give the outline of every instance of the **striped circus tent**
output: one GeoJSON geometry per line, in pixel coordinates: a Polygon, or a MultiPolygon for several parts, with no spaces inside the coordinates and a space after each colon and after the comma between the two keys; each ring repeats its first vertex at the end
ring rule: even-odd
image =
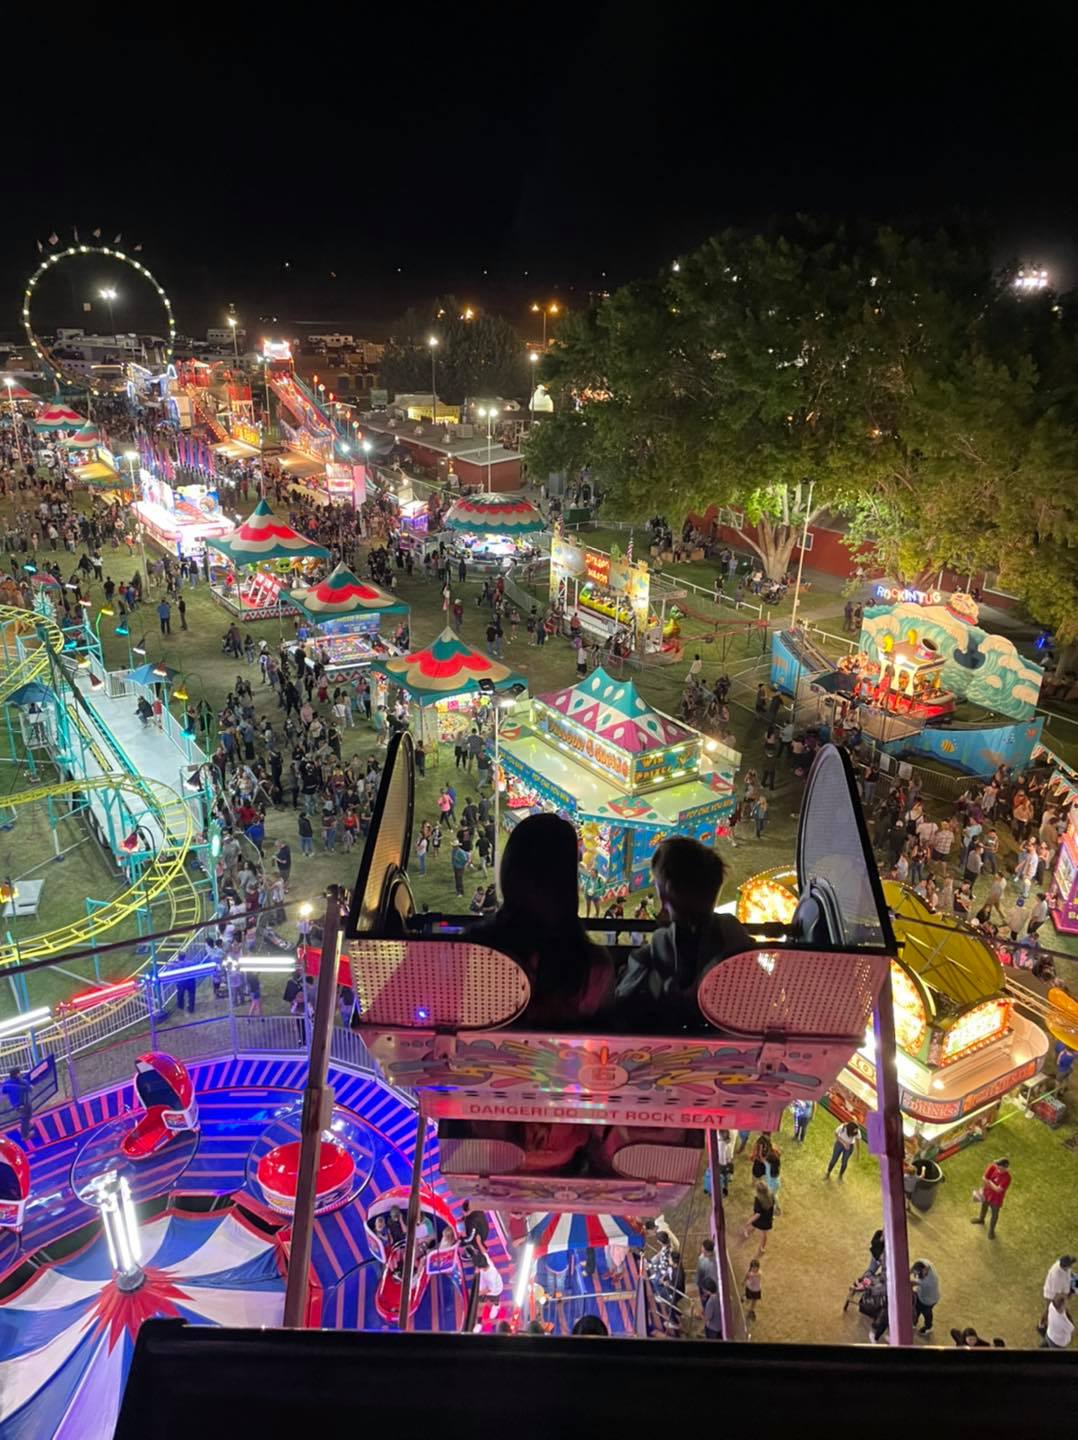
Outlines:
{"type": "Polygon", "coordinates": [[[1,376],[0,383],[3,387],[0,391],[0,398],[12,401],[28,401],[39,402],[40,398],[10,376],[1,376]]]}
{"type": "Polygon", "coordinates": [[[536,1256],[573,1250],[604,1247],[612,1243],[630,1248],[641,1248],[644,1242],[643,1232],[633,1220],[623,1217],[599,1214],[552,1213],[534,1213],[527,1217],[527,1242],[534,1247],[533,1252],[536,1256]]]}
{"type": "Polygon", "coordinates": [[[53,430],[76,430],[88,423],[86,418],[63,404],[50,403],[43,406],[32,423],[35,429],[42,432],[53,430]]]}
{"type": "Polygon", "coordinates": [[[0,1394],[0,1434],[12,1437],[85,1437],[113,1434],[139,1328],[146,1319],[176,1319],[190,1324],[238,1327],[278,1326],[282,1323],[285,1286],[277,1241],[234,1211],[201,1217],[167,1211],[139,1228],[145,1278],[140,1288],[125,1292],[117,1284],[104,1235],[100,1231],[85,1249],[34,1270],[26,1285],[0,1304],[0,1326],[3,1330],[5,1383],[0,1394]]]}
{"type": "Polygon", "coordinates": [[[330,551],[301,535],[285,522],[276,518],[265,500],[260,500],[252,514],[225,540],[221,538],[207,539],[207,544],[223,552],[238,566],[303,558],[329,558],[330,551]]]}
{"type": "Polygon", "coordinates": [[[548,527],[539,511],[527,499],[489,493],[485,493],[459,500],[448,511],[444,524],[446,529],[486,536],[505,535],[514,536],[540,532],[548,527]]]}
{"type": "Polygon", "coordinates": [[[484,687],[481,682],[489,682],[496,689],[507,689],[513,686],[526,687],[526,679],[499,662],[467,645],[451,628],[447,628],[429,645],[405,655],[372,662],[370,669],[406,689],[414,702],[421,706],[478,691],[484,687]]]}
{"type": "Polygon", "coordinates": [[[291,591],[288,596],[290,603],[314,623],[320,623],[332,618],[379,614],[404,615],[408,613],[409,607],[378,586],[361,580],[341,562],[329,576],[311,587],[300,587],[291,591]]]}
{"type": "Polygon", "coordinates": [[[100,432],[91,422],[87,421],[76,430],[69,433],[63,440],[65,446],[75,449],[88,449],[93,448],[102,443],[100,432]]]}

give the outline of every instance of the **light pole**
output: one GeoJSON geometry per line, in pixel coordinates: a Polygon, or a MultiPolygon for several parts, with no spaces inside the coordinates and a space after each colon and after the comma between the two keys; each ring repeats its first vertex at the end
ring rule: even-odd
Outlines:
{"type": "MultiPolygon", "coordinates": [[[[136,517],[137,531],[140,549],[142,570],[147,592],[149,588],[149,579],[144,542],[144,530],[141,513],[135,508],[133,512],[136,517]]],[[[131,472],[133,501],[137,494],[138,470],[139,453],[133,449],[123,452],[123,459],[127,462],[131,472]]]]}
{"type": "Polygon", "coordinates": [[[530,425],[534,425],[534,396],[536,384],[534,367],[538,362],[540,358],[539,354],[534,351],[529,351],[529,364],[533,366],[529,392],[529,417],[530,425]]]}
{"type": "Polygon", "coordinates": [[[13,432],[14,430],[20,466],[24,464],[24,459],[19,428],[18,417],[14,397],[14,390],[15,380],[9,376],[4,376],[4,383],[7,388],[8,399],[11,410],[13,432]]]}
{"type": "Polygon", "coordinates": [[[432,427],[436,427],[437,419],[436,365],[436,351],[439,344],[439,338],[433,335],[428,338],[428,345],[430,349],[431,359],[432,393],[432,427]]]}
{"type": "Polygon", "coordinates": [[[227,322],[232,332],[232,336],[234,349],[234,357],[238,366],[238,340],[237,331],[238,319],[233,315],[227,316],[227,322]]]}
{"type": "Polygon", "coordinates": [[[814,486],[814,480],[810,480],[805,513],[801,546],[799,552],[799,559],[791,614],[790,629],[794,629],[796,625],[805,549],[810,518],[812,511],[812,502],[814,486]]]}
{"type": "Polygon", "coordinates": [[[108,308],[110,328],[113,333],[113,339],[115,339],[114,315],[113,306],[118,297],[117,291],[111,287],[106,287],[99,290],[99,298],[103,299],[106,303],[108,308]]]}
{"type": "Polygon", "coordinates": [[[477,413],[480,418],[485,418],[487,422],[487,494],[492,493],[491,479],[492,459],[492,423],[499,413],[498,409],[494,407],[479,407],[477,413]]]}
{"type": "Polygon", "coordinates": [[[542,346],[545,353],[547,342],[547,317],[556,315],[560,312],[560,308],[556,302],[551,301],[547,304],[532,303],[531,312],[541,315],[542,331],[542,346]]]}

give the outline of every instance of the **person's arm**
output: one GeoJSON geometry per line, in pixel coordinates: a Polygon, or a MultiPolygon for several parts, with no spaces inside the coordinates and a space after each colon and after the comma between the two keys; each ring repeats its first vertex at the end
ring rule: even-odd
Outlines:
{"type": "Polygon", "coordinates": [[[626,968],[615,987],[615,1001],[620,1003],[638,995],[646,987],[651,971],[651,947],[649,943],[641,947],[630,955],[626,968]]]}

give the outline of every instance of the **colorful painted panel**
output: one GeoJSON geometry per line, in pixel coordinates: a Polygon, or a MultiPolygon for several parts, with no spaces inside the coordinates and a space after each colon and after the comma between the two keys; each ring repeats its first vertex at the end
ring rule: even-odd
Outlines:
{"type": "MultiPolygon", "coordinates": [[[[904,602],[866,608],[859,646],[872,659],[885,662],[889,650],[915,636],[933,641],[944,661],[941,684],[961,698],[1017,720],[1031,719],[1038,701],[1043,673],[1042,668],[1022,657],[1008,638],[986,632],[947,604],[932,605],[904,602]]],[[[975,605],[968,612],[976,616],[975,605]]]]}
{"type": "Polygon", "coordinates": [[[1040,742],[1044,717],[1037,717],[1025,723],[986,725],[982,727],[926,727],[923,731],[883,744],[882,749],[897,755],[926,755],[969,774],[990,775],[1001,763],[1021,771],[1031,763],[1033,751],[1040,742]]]}

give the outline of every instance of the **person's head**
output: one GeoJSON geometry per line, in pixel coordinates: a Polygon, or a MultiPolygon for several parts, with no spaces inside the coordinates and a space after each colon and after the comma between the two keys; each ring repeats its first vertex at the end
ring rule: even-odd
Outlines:
{"type": "Polygon", "coordinates": [[[713,1239],[709,1238],[705,1238],[702,1243],[702,1251],[709,1256],[713,1255],[715,1250],[715,1244],[713,1239]]]}
{"type": "Polygon", "coordinates": [[[996,1167],[1005,1171],[1009,1170],[1010,1162],[1008,1158],[999,1158],[994,1162],[996,1167]]]}
{"type": "Polygon", "coordinates": [[[766,1183],[761,1180],[756,1183],[754,1187],[755,1197],[768,1208],[772,1208],[773,1198],[766,1183]]]}
{"type": "Polygon", "coordinates": [[[659,1244],[664,1248],[669,1247],[671,1242],[668,1233],[664,1231],[656,1231],[656,1238],[659,1244]]]}
{"type": "Polygon", "coordinates": [[[462,1201],[460,1206],[462,1215],[467,1215],[470,1210],[470,1201],[466,1199],[462,1201]]]}
{"type": "Polygon", "coordinates": [[[596,1314],[585,1314],[578,1319],[573,1326],[572,1335],[578,1335],[596,1337],[604,1337],[610,1335],[607,1326],[596,1314]]]}
{"type": "Polygon", "coordinates": [[[931,1268],[929,1264],[926,1260],[920,1259],[913,1263],[910,1274],[915,1278],[920,1279],[925,1277],[931,1268]]]}
{"type": "Polygon", "coordinates": [[[749,1262],[748,1271],[751,1273],[760,1272],[760,1262],[758,1258],[754,1258],[749,1262]]]}
{"type": "Polygon", "coordinates": [[[524,1333],[531,1335],[545,1336],[546,1332],[541,1321],[537,1320],[532,1320],[527,1325],[524,1333]]]}
{"type": "Polygon", "coordinates": [[[576,918],[578,911],[578,844],[576,831],[568,821],[550,813],[527,817],[514,828],[504,846],[499,875],[502,894],[507,907],[534,919],[556,924],[576,918]]]}
{"type": "Polygon", "coordinates": [[[1059,1259],[1059,1264],[1062,1269],[1069,1271],[1075,1262],[1074,1257],[1068,1254],[1064,1254],[1059,1259]]]}
{"type": "Polygon", "coordinates": [[[859,1133],[859,1128],[857,1124],[853,1122],[847,1122],[845,1126],[846,1134],[851,1138],[856,1137],[859,1133]]]}
{"type": "Polygon", "coordinates": [[[512,1334],[512,1328],[510,1322],[506,1320],[502,1320],[497,1323],[495,1333],[500,1334],[512,1334]]]}
{"type": "Polygon", "coordinates": [[[11,1080],[18,1080],[21,1076],[20,1067],[14,1066],[9,1069],[8,1078],[11,1080]]]}
{"type": "Polygon", "coordinates": [[[716,852],[698,841],[685,836],[673,836],[661,842],[652,856],[653,877],[660,900],[673,920],[701,922],[712,914],[724,880],[724,864],[716,852]]]}

